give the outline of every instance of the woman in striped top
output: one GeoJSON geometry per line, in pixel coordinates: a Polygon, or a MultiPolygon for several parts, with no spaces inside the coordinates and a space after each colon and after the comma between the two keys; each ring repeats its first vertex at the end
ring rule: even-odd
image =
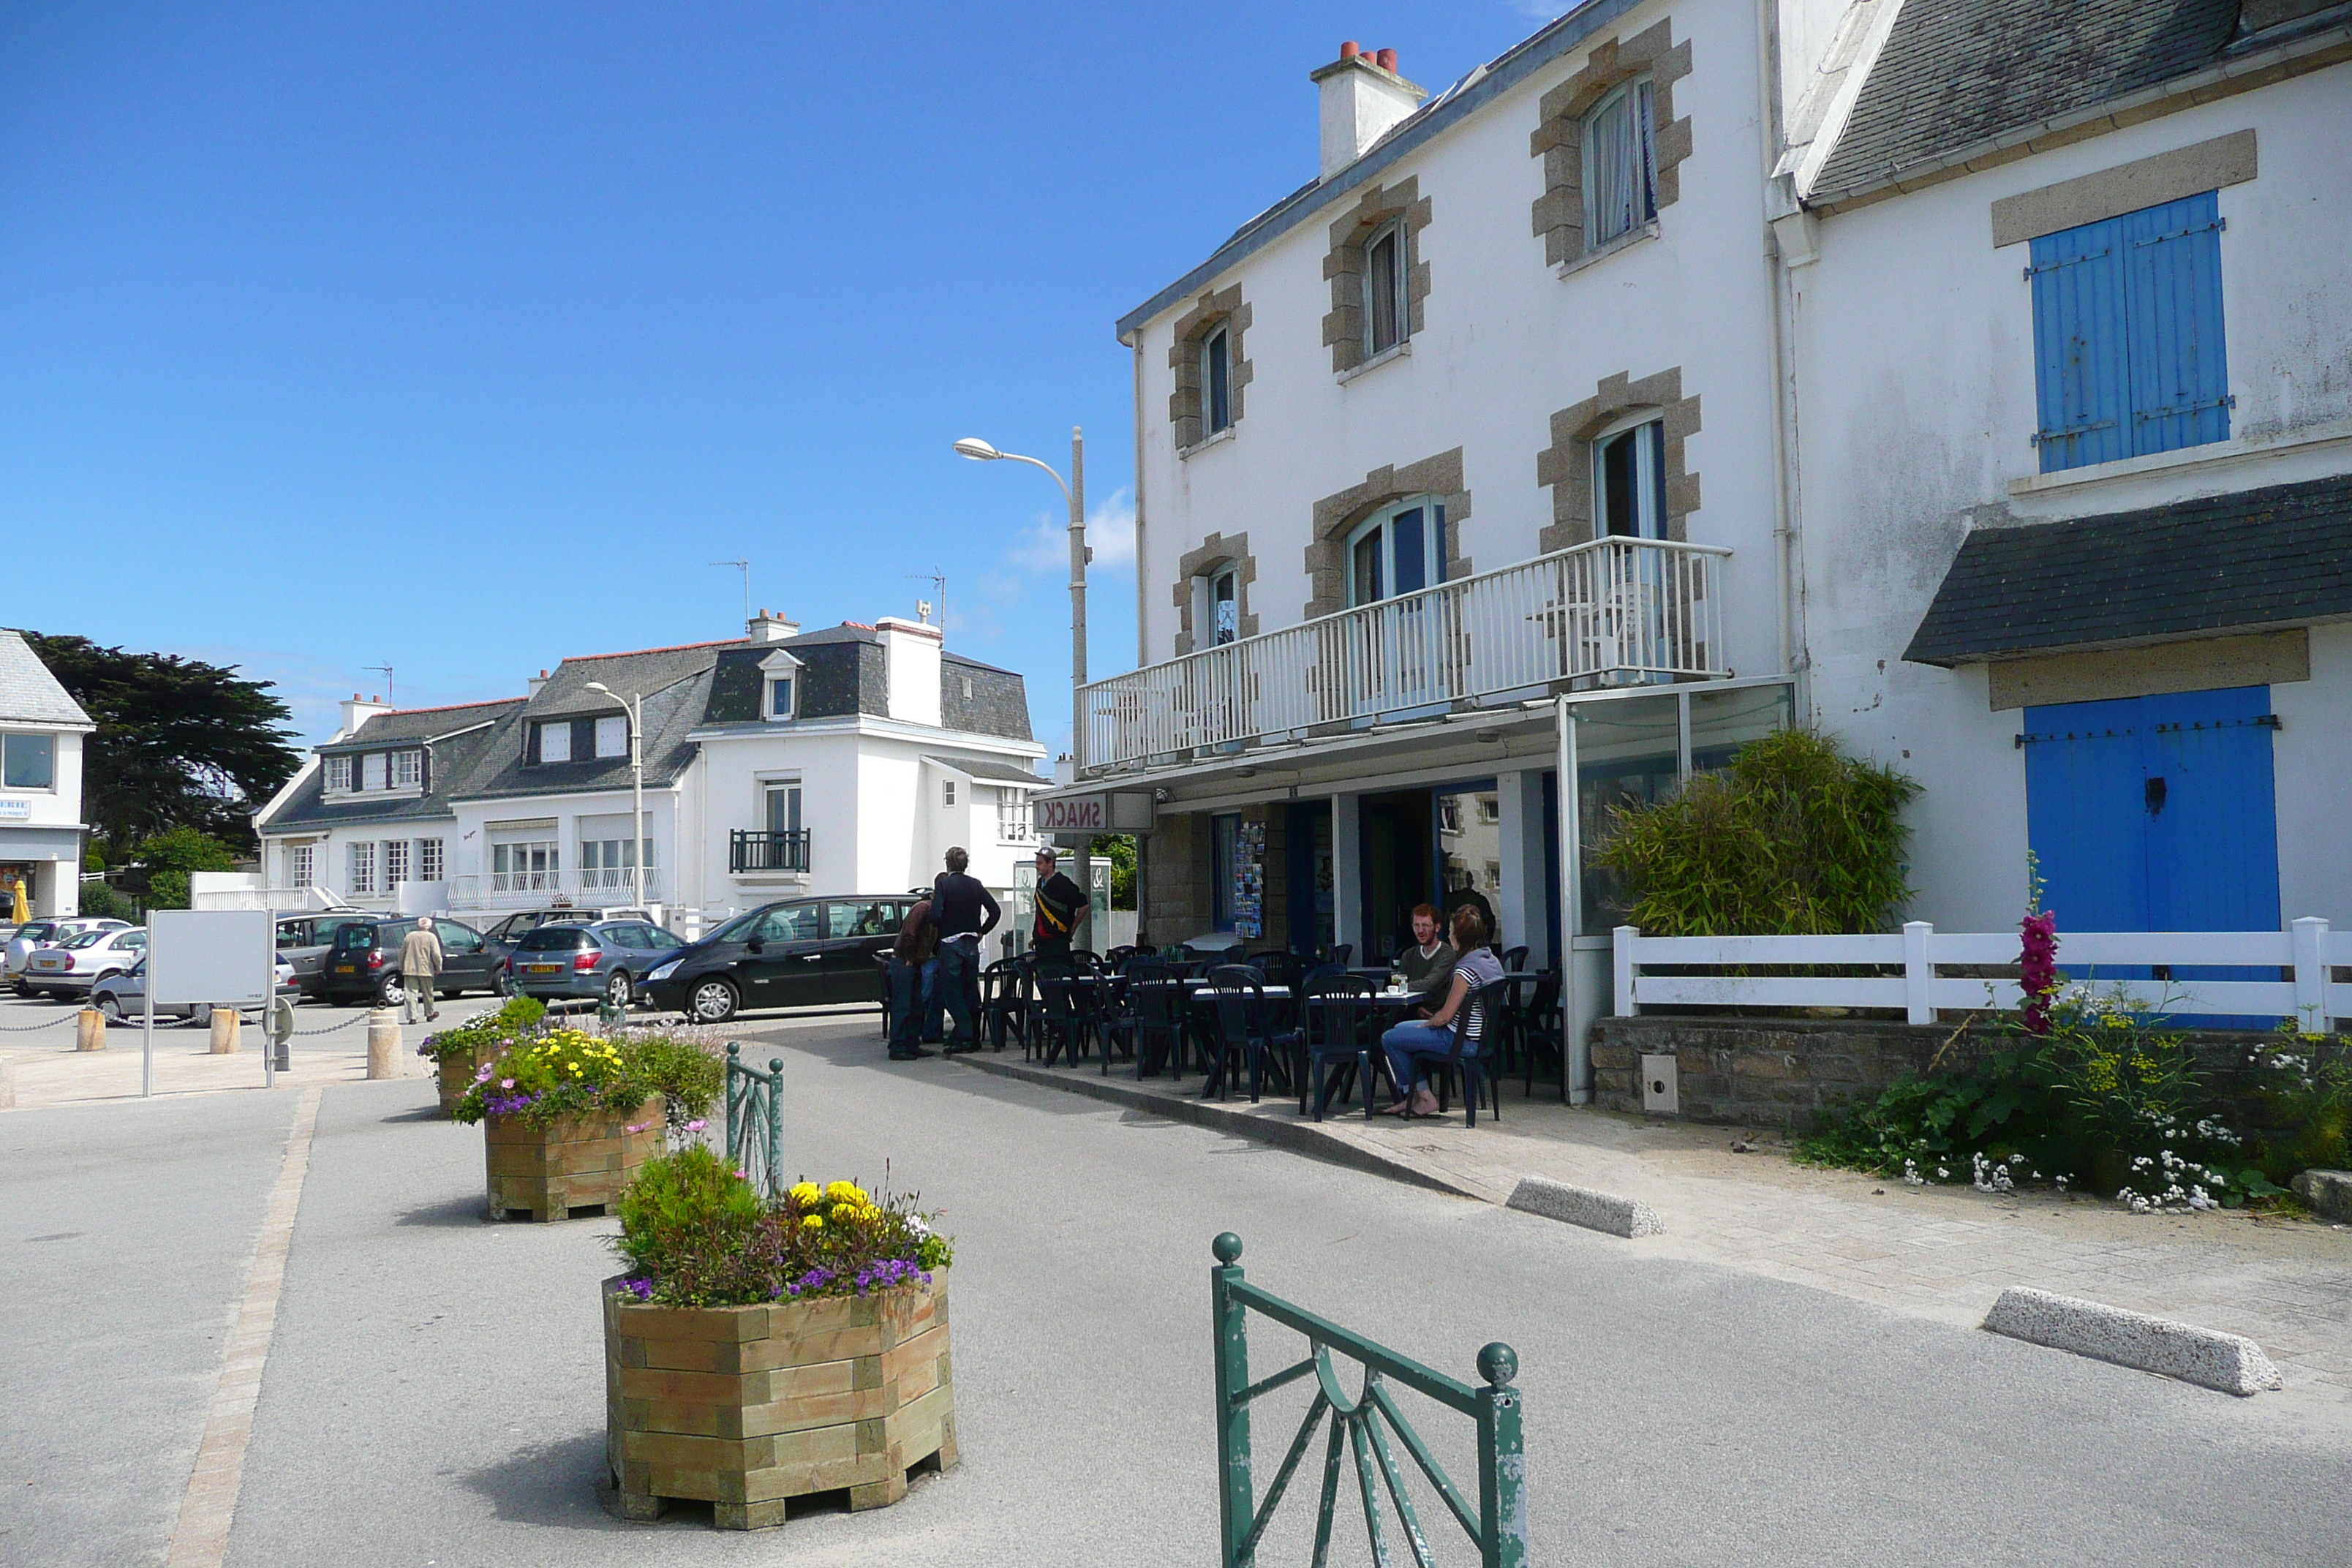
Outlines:
{"type": "MultiPolygon", "coordinates": [[[[1444,1004],[1424,1022],[1402,1022],[1384,1033],[1381,1043],[1401,1098],[1381,1113],[1410,1116],[1434,1114],[1438,1106],[1420,1064],[1427,1058],[1447,1058],[1453,1054],[1454,1021],[1477,990],[1504,977],[1501,964],[1487,945],[1487,922],[1475,905],[1465,903],[1453,911],[1452,944],[1463,956],[1456,962],[1444,1004]]],[[[1464,1026],[1463,1056],[1475,1057],[1481,1047],[1486,1018],[1474,1008],[1464,1026]]]]}

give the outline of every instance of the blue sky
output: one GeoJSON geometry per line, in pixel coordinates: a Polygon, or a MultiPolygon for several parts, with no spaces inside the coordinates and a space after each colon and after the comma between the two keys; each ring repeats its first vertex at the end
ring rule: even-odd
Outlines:
{"type": "Polygon", "coordinates": [[[1126,531],[1132,459],[1130,365],[1110,323],[1315,170],[1315,92],[1306,77],[1347,38],[1399,48],[1403,73],[1434,90],[1532,29],[1547,7],[1521,3],[944,6],[77,4],[0,6],[0,623],[235,662],[279,685],[308,740],[332,730],[335,697],[382,690],[388,659],[404,707],[508,695],[560,656],[738,636],[742,585],[719,559],[749,558],[753,600],[814,626],[912,612],[934,568],[949,574],[950,647],[1027,674],[1041,741],[1067,744],[1068,636],[1058,492],[1034,469],[959,461],[948,443],[969,433],[1064,464],[1072,424],[1086,426],[1097,560],[1091,609],[1094,674],[1132,665],[1134,586],[1126,531]]]}

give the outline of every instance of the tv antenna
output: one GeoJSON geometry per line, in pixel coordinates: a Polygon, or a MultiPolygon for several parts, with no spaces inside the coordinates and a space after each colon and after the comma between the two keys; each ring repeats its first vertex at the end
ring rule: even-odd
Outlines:
{"type": "Polygon", "coordinates": [[[372,667],[362,667],[368,672],[381,672],[385,676],[384,691],[384,700],[387,705],[394,706],[394,668],[388,660],[384,664],[372,667]]]}
{"type": "Polygon", "coordinates": [[[715,567],[727,566],[737,568],[741,574],[743,596],[743,614],[747,626],[750,619],[751,597],[749,586],[749,571],[751,563],[747,559],[737,559],[713,562],[708,564],[715,567]]]}
{"type": "MultiPolygon", "coordinates": [[[[947,576],[942,570],[936,569],[930,574],[905,574],[908,579],[930,582],[935,585],[937,592],[937,625],[944,634],[947,611],[947,576]]],[[[919,605],[919,618],[928,619],[928,606],[919,605]]]]}

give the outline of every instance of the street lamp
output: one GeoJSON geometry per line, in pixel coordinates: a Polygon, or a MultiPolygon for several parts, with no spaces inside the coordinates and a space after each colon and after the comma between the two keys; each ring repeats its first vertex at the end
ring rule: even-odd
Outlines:
{"type": "MultiPolygon", "coordinates": [[[[1086,588],[1089,552],[1085,542],[1082,429],[1074,426],[1071,440],[1070,477],[1067,482],[1051,465],[1034,458],[1001,450],[986,440],[966,437],[952,443],[955,454],[974,461],[1013,460],[1043,469],[1060,486],[1067,501],[1072,616],[1072,701],[1073,729],[1071,745],[1074,783],[1084,762],[1085,707],[1084,689],[1087,679],[1086,588]]],[[[1079,887],[1091,904],[1089,847],[1082,841],[1076,855],[1079,887]]]]}
{"type": "Polygon", "coordinates": [[[646,843],[642,805],[643,773],[641,735],[642,694],[624,697],[601,682],[588,682],[583,689],[599,692],[623,701],[629,719],[629,755],[633,784],[632,790],[633,807],[631,841],[632,905],[640,911],[646,910],[643,866],[646,843]]]}

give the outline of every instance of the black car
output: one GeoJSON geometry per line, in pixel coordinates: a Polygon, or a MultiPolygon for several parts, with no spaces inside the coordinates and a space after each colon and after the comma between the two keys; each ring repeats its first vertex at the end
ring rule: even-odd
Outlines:
{"type": "Polygon", "coordinates": [[[649,971],[640,988],[658,1008],[683,1012],[697,1023],[719,1024],[743,1009],[879,1001],[881,971],[874,959],[889,949],[919,895],[902,894],[801,900],[764,906],[736,918],[649,971]]]}
{"type": "MultiPolygon", "coordinates": [[[[305,994],[328,1002],[374,1000],[388,1005],[398,1005],[402,992],[399,956],[404,939],[418,926],[415,919],[346,921],[339,925],[317,975],[303,978],[305,994]]],[[[455,996],[471,989],[499,993],[503,977],[499,963],[479,931],[448,918],[436,918],[433,928],[445,954],[436,989],[441,996],[455,996]]]]}

